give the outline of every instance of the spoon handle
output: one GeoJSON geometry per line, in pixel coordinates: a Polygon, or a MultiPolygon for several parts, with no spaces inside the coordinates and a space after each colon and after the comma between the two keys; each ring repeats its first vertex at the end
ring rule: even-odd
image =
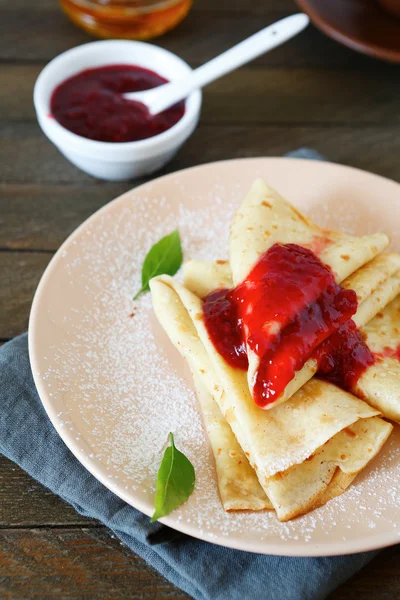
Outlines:
{"type": "MultiPolygon", "coordinates": [[[[283,19],[267,27],[236,45],[193,71],[190,75],[181,81],[174,81],[162,86],[163,94],[155,94],[149,105],[151,114],[157,114],[186,97],[194,90],[202,87],[270,50],[282,44],[302,31],[310,23],[308,18],[303,12],[283,19]]],[[[161,88],[155,88],[154,92],[161,90],[161,88]]]]}

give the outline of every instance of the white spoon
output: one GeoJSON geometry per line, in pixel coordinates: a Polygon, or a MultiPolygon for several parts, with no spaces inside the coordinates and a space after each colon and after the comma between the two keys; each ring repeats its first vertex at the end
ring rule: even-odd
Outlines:
{"type": "Polygon", "coordinates": [[[303,12],[283,19],[269,26],[236,45],[193,71],[190,75],[183,79],[170,82],[156,88],[144,91],[134,92],[123,94],[126,99],[137,101],[146,105],[151,115],[158,114],[186,97],[193,91],[202,87],[270,50],[282,44],[302,31],[309,24],[309,19],[303,12]]]}

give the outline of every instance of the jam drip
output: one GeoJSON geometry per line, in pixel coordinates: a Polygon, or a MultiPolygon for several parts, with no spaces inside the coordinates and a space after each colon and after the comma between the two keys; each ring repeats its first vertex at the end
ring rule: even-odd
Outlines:
{"type": "Polygon", "coordinates": [[[349,320],[317,349],[316,356],[319,365],[318,376],[348,391],[354,390],[356,384],[359,378],[368,366],[372,365],[375,361],[375,357],[366,344],[363,335],[359,330],[353,320],[349,320]]]}
{"type": "Polygon", "coordinates": [[[345,389],[351,389],[365,368],[374,362],[373,356],[351,318],[357,310],[357,298],[354,291],[345,289],[335,283],[332,272],[312,251],[294,244],[274,244],[260,259],[244,282],[232,290],[217,290],[208,295],[203,302],[205,323],[211,339],[218,351],[231,366],[243,369],[248,367],[245,342],[259,358],[259,366],[253,385],[253,396],[257,405],[265,407],[275,401],[308,359],[313,358],[318,362],[320,376],[345,389]]]}
{"type": "Polygon", "coordinates": [[[242,331],[242,322],[238,315],[237,305],[231,300],[231,292],[226,289],[220,289],[212,292],[203,299],[203,309],[206,327],[215,347],[219,353],[232,367],[247,370],[248,366],[248,362],[245,343],[242,331]]]}
{"type": "Polygon", "coordinates": [[[247,345],[259,358],[259,366],[253,386],[253,396],[256,403],[262,407],[274,402],[283,392],[288,383],[293,379],[296,371],[300,370],[319,345],[330,336],[357,311],[357,298],[354,291],[344,289],[335,283],[332,272],[312,251],[294,244],[279,245],[275,244],[263,255],[244,282],[233,291],[233,297],[239,308],[239,314],[243,320],[247,345]]]}

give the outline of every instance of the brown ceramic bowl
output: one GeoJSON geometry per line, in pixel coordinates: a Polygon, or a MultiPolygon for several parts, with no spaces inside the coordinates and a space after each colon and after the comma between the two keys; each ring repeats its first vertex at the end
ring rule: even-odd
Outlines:
{"type": "Polygon", "coordinates": [[[392,62],[400,62],[400,0],[380,0],[380,2],[372,0],[296,0],[298,5],[310,18],[313,23],[326,34],[337,41],[355,50],[377,58],[392,62]]]}

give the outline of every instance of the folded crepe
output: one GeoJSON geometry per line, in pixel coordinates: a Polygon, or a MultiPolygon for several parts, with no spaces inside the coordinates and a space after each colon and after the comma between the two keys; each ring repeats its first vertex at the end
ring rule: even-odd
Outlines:
{"type": "MultiPolygon", "coordinates": [[[[217,478],[222,501],[226,510],[274,508],[280,520],[287,520],[310,510],[342,492],[365,465],[377,454],[392,430],[392,426],[378,417],[378,410],[326,381],[311,378],[319,364],[312,352],[335,336],[356,312],[354,327],[364,324],[399,292],[399,256],[378,254],[388,245],[388,238],[382,234],[357,238],[322,229],[314,225],[260,181],[255,184],[233,221],[230,243],[230,262],[202,263],[185,269],[185,287],[167,276],[156,277],[150,284],[156,315],[173,343],[188,361],[194,377],[200,405],[216,463],[217,478]],[[314,347],[308,346],[304,360],[287,381],[269,411],[264,411],[253,401],[255,380],[263,354],[259,357],[253,349],[256,332],[262,345],[265,332],[279,337],[289,329],[300,311],[314,304],[323,316],[332,309],[330,330],[322,320],[323,337],[319,337],[314,347]],[[233,272],[236,298],[232,305],[238,312],[244,328],[250,369],[237,368],[216,349],[219,343],[204,316],[202,297],[219,288],[232,288],[231,268],[233,272]],[[258,333],[252,328],[252,307],[246,296],[252,293],[259,302],[257,279],[253,275],[273,255],[275,280],[269,279],[259,306],[261,317],[253,310],[261,325],[258,333]],[[264,321],[264,301],[270,305],[272,318],[264,321]],[[281,299],[279,293],[288,293],[289,311],[281,299]],[[337,284],[351,276],[352,280],[342,287],[337,284]],[[285,268],[294,276],[287,279],[285,268]],[[366,265],[364,275],[360,274],[362,265],[366,265]],[[276,286],[271,295],[271,282],[276,286]],[[276,281],[282,283],[277,292],[276,281]]],[[[230,314],[221,332],[229,338],[231,326],[230,314]]],[[[311,310],[305,322],[313,328],[314,314],[311,310]]]]}
{"type": "MultiPolygon", "coordinates": [[[[345,280],[341,285],[347,289],[352,289],[357,293],[358,309],[353,319],[365,337],[365,341],[372,353],[374,360],[348,389],[354,395],[364,400],[381,412],[385,418],[400,423],[400,253],[389,253],[380,255],[359,269],[345,280]]],[[[187,287],[200,297],[206,296],[210,291],[210,281],[222,288],[233,286],[229,263],[224,261],[204,261],[190,260],[185,265],[185,280],[187,287]]],[[[302,371],[302,382],[306,383],[317,371],[318,365],[316,360],[308,360],[302,371]]]]}
{"type": "Polygon", "coordinates": [[[343,493],[349,486],[357,475],[380,450],[392,431],[392,426],[378,416],[367,419],[361,419],[338,433],[334,436],[311,457],[299,465],[293,467],[285,472],[277,474],[270,479],[267,488],[267,492],[280,520],[285,521],[305,513],[324,504],[331,499],[343,493]]]}
{"type": "Polygon", "coordinates": [[[217,479],[222,505],[226,511],[275,509],[280,520],[287,521],[322,505],[345,491],[357,475],[379,451],[392,430],[390,425],[378,417],[360,420],[338,433],[304,462],[270,478],[267,488],[268,496],[261,487],[255,473],[238,443],[230,427],[225,420],[216,402],[204,386],[202,380],[193,374],[198,398],[215,460],[217,479]]]}
{"type": "Polygon", "coordinates": [[[214,456],[218,486],[223,507],[226,511],[243,510],[251,510],[256,511],[266,509],[273,509],[272,505],[260,484],[255,473],[232,431],[222,414],[217,403],[214,399],[212,394],[208,391],[199,375],[193,373],[196,392],[212,451],[214,456]]]}
{"type": "Polygon", "coordinates": [[[397,296],[400,292],[400,254],[396,253],[385,253],[378,256],[364,265],[344,280],[341,284],[343,288],[356,291],[358,305],[356,313],[352,318],[358,327],[361,327],[368,323],[377,313],[397,296]]]}
{"type": "MultiPolygon", "coordinates": [[[[319,296],[314,296],[313,280],[309,279],[291,285],[297,294],[297,300],[293,301],[287,313],[282,316],[281,307],[273,300],[266,313],[266,320],[259,331],[254,330],[253,316],[260,310],[265,310],[265,302],[249,308],[245,304],[254,285],[253,274],[270,252],[276,252],[284,246],[286,254],[285,259],[290,268],[291,261],[297,264],[308,260],[323,277],[324,289],[330,289],[342,306],[347,306],[351,298],[350,288],[332,289],[363,265],[381,253],[389,244],[388,236],[380,233],[361,237],[355,237],[320,228],[302,215],[274,190],[267,186],[263,180],[257,179],[234,217],[231,229],[229,245],[230,263],[234,284],[238,289],[239,307],[243,304],[241,317],[243,321],[249,366],[248,371],[248,383],[253,397],[258,404],[269,409],[290,398],[316,372],[316,363],[311,359],[315,346],[307,347],[305,355],[293,371],[288,373],[288,379],[283,390],[269,390],[269,382],[263,381],[264,390],[262,399],[256,391],[257,376],[263,363],[263,356],[255,352],[259,338],[276,340],[287,330],[304,306],[318,301],[319,296]]],[[[363,324],[374,309],[374,302],[371,298],[372,305],[365,305],[359,315],[359,324],[363,324]]],[[[318,344],[332,333],[327,327],[322,327],[318,340],[318,344]]],[[[268,288],[267,299],[274,290],[277,299],[286,290],[268,288]]],[[[349,316],[344,313],[340,322],[339,318],[334,326],[338,328],[349,316]]],[[[291,269],[296,278],[297,266],[291,269]]],[[[308,322],[316,322],[312,314],[308,322]]],[[[277,264],[277,274],[282,265],[277,264]]],[[[386,289],[388,298],[391,290],[386,289]]],[[[286,363],[284,355],[282,365],[286,363]]]]}
{"type": "MultiPolygon", "coordinates": [[[[352,381],[347,390],[364,400],[382,412],[383,416],[396,421],[400,421],[400,362],[384,347],[397,347],[395,343],[400,343],[400,313],[396,313],[397,301],[388,306],[400,293],[400,254],[394,253],[380,254],[347,278],[341,285],[346,289],[353,289],[357,296],[358,306],[353,319],[358,328],[368,325],[362,329],[367,336],[367,344],[376,357],[375,362],[371,361],[358,380],[352,381]],[[379,316],[371,322],[378,312],[379,316]]],[[[202,298],[211,292],[210,285],[216,284],[218,288],[231,288],[233,284],[229,263],[224,261],[206,261],[190,260],[185,265],[184,271],[186,287],[202,298]]],[[[318,372],[318,358],[310,358],[296,375],[296,385],[303,385],[318,372]]]]}
{"type": "MultiPolygon", "coordinates": [[[[377,454],[390,433],[392,426],[377,417],[378,412],[349,394],[323,381],[312,380],[287,402],[267,412],[256,406],[250,396],[245,372],[229,366],[215,349],[204,325],[200,298],[168,276],[162,276],[152,280],[150,284],[156,315],[174,344],[187,359],[195,375],[198,395],[215,457],[220,493],[225,509],[249,508],[256,509],[269,507],[271,502],[281,520],[287,520],[308,511],[345,490],[358,472],[377,454]],[[341,441],[336,441],[336,435],[351,427],[357,427],[341,441]],[[221,419],[216,409],[211,410],[212,401],[217,404],[226,421],[221,419]],[[226,456],[239,460],[226,466],[226,456]],[[254,470],[250,471],[246,456],[254,470]],[[261,485],[256,484],[255,472],[261,485]],[[240,485],[231,486],[236,480],[240,485]]],[[[215,288],[216,283],[223,281],[223,273],[204,278],[207,268],[197,281],[192,270],[189,279],[194,288],[202,287],[202,295],[215,288]]],[[[230,276],[225,266],[225,276],[230,276]]]]}
{"type": "Polygon", "coordinates": [[[366,337],[366,343],[375,356],[375,361],[360,377],[353,391],[361,398],[366,398],[369,404],[377,408],[386,417],[400,423],[400,294],[391,303],[377,313],[375,317],[361,329],[366,337]]]}
{"type": "MultiPolygon", "coordinates": [[[[173,344],[187,361],[193,374],[198,400],[215,461],[218,486],[222,503],[225,510],[260,510],[272,507],[256,476],[246,456],[221,412],[220,407],[224,391],[214,371],[208,355],[199,338],[193,322],[173,288],[156,278],[150,282],[154,310],[160,323],[170,338],[173,344]]],[[[219,281],[214,276],[219,271],[218,265],[213,274],[215,283],[219,281]]]]}

